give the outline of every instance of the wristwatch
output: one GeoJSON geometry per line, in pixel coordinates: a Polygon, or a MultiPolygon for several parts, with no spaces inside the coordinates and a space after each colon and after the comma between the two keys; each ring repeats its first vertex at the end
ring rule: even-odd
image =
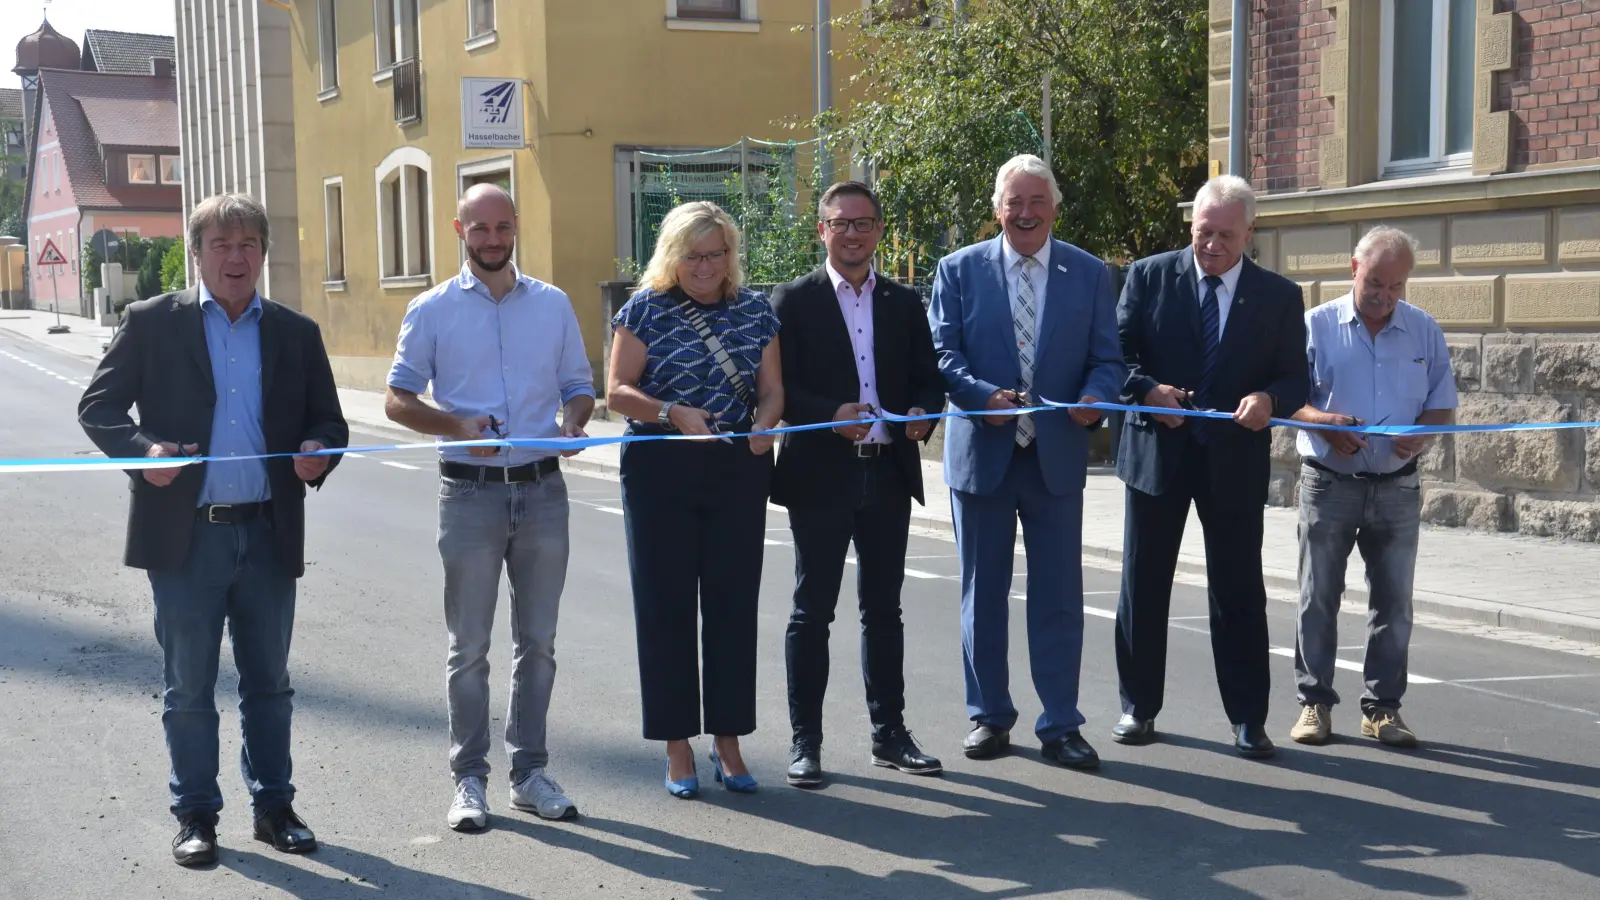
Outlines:
{"type": "Polygon", "coordinates": [[[664,428],[672,428],[670,417],[670,410],[676,404],[671,401],[663,403],[658,413],[658,424],[664,428]]]}

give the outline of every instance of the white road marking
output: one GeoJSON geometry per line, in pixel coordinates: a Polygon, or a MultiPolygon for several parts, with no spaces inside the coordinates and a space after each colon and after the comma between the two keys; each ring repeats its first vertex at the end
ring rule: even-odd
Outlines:
{"type": "Polygon", "coordinates": [[[771,546],[788,546],[787,542],[780,541],[768,538],[764,539],[764,545],[771,546]]]}
{"type": "Polygon", "coordinates": [[[906,577],[921,579],[940,579],[946,577],[941,575],[907,567],[904,571],[906,577]]]}
{"type": "Polygon", "coordinates": [[[1453,679],[1450,683],[1459,684],[1493,682],[1506,682],[1557,679],[1587,678],[1600,677],[1598,673],[1580,673],[1576,674],[1562,674],[1510,676],[1453,679]]]}
{"type": "Polygon", "coordinates": [[[19,362],[37,371],[55,378],[73,387],[82,388],[86,387],[85,383],[53,371],[21,357],[6,351],[0,351],[0,354],[19,362]]]}
{"type": "MultiPolygon", "coordinates": [[[[1407,682],[1411,685],[1421,685],[1447,683],[1440,680],[1412,673],[1407,673],[1407,682]]],[[[1337,668],[1355,672],[1364,672],[1363,664],[1336,658],[1333,663],[1337,668]]],[[[1291,658],[1296,654],[1293,648],[1273,647],[1269,651],[1275,655],[1291,658]]]]}
{"type": "Polygon", "coordinates": [[[383,459],[375,457],[370,454],[357,452],[347,452],[345,456],[363,459],[370,459],[383,465],[404,470],[417,471],[422,470],[417,466],[383,459]]]}

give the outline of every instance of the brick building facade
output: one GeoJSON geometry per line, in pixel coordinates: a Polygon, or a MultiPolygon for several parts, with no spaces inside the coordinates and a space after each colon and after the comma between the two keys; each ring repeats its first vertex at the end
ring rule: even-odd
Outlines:
{"type": "MultiPolygon", "coordinates": [[[[1438,318],[1452,347],[1464,422],[1600,420],[1600,0],[1249,0],[1250,19],[1234,29],[1231,0],[1211,0],[1210,158],[1213,172],[1226,171],[1231,126],[1228,106],[1233,35],[1248,41],[1247,176],[1261,194],[1253,257],[1301,284],[1308,307],[1340,297],[1351,289],[1349,255],[1361,233],[1379,222],[1405,228],[1422,243],[1407,298],[1438,318]]],[[[1439,441],[1423,460],[1426,519],[1444,524],[1600,541],[1600,430],[1575,429],[1506,435],[1467,435],[1439,441]]],[[[1276,439],[1274,499],[1292,504],[1297,470],[1291,431],[1276,439]]]]}

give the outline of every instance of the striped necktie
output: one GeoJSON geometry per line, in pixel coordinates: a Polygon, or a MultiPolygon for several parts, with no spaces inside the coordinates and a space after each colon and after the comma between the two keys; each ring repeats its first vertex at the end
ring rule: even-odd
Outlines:
{"type": "MultiPolygon", "coordinates": [[[[1014,331],[1018,346],[1021,387],[1031,393],[1034,369],[1036,313],[1035,290],[1032,281],[1032,273],[1040,266],[1033,256],[1025,256],[1015,265],[1018,270],[1017,288],[1012,306],[1014,331]]],[[[1033,442],[1035,434],[1035,425],[1030,416],[1016,416],[1017,426],[1016,441],[1019,446],[1026,447],[1033,442]]]]}
{"type": "MultiPolygon", "coordinates": [[[[1210,395],[1211,383],[1219,359],[1220,337],[1220,309],[1218,289],[1224,282],[1220,276],[1209,275],[1204,278],[1206,290],[1200,306],[1200,319],[1203,342],[1203,361],[1201,378],[1196,394],[1202,407],[1212,407],[1210,395]]],[[[1209,421],[1197,417],[1192,422],[1196,439],[1203,444],[1207,442],[1209,421]]]]}

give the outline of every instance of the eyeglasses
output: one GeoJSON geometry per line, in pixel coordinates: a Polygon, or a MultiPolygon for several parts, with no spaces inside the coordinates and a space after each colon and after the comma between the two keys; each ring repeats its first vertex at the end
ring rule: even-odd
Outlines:
{"type": "Polygon", "coordinates": [[[688,254],[683,257],[683,261],[693,266],[706,261],[714,263],[721,263],[728,255],[729,251],[725,249],[708,253],[692,254],[688,254]]]}
{"type": "Polygon", "coordinates": [[[825,224],[832,233],[839,234],[845,233],[853,227],[857,233],[868,233],[876,227],[879,221],[876,217],[863,217],[853,219],[839,218],[825,220],[825,224]]]}

